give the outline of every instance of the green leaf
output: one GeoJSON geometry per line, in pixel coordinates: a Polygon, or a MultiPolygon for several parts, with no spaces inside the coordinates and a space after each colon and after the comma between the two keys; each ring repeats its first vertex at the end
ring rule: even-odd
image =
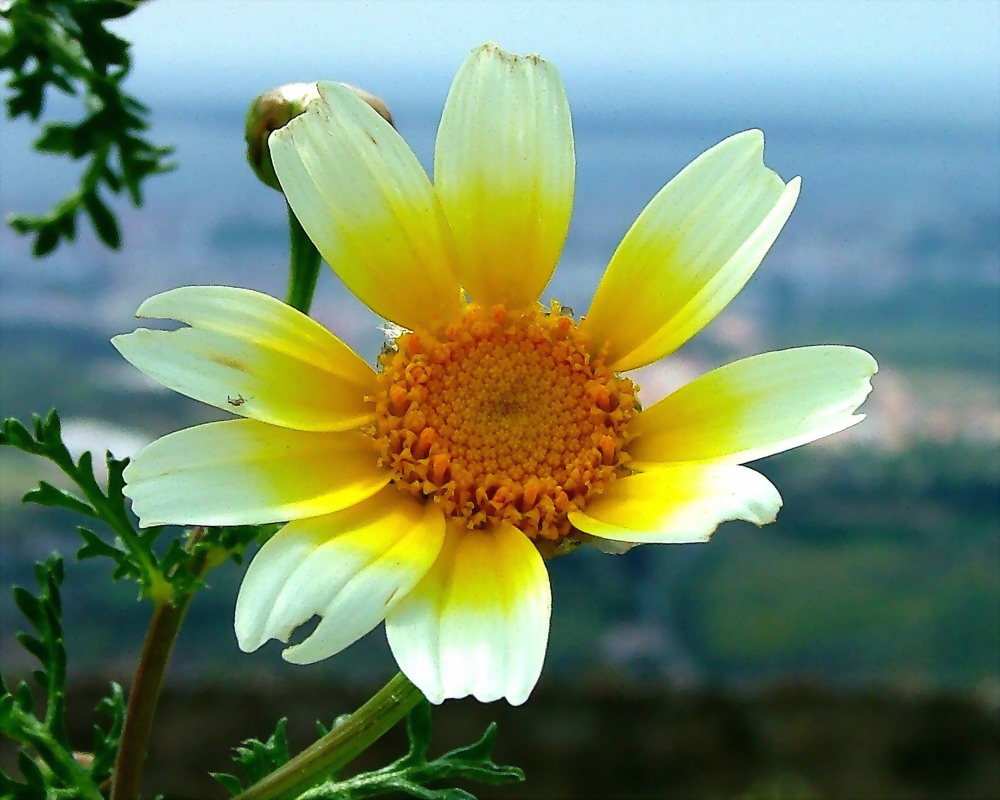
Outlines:
{"type": "Polygon", "coordinates": [[[52,507],[60,507],[89,516],[96,516],[96,512],[89,504],[70,494],[53,486],[45,481],[40,481],[38,487],[26,493],[22,498],[22,502],[52,507]]]}
{"type": "Polygon", "coordinates": [[[97,713],[110,718],[106,728],[95,724],[93,731],[94,738],[93,753],[94,758],[90,768],[90,777],[94,782],[99,784],[111,777],[115,759],[120,742],[125,714],[125,702],[124,693],[120,684],[112,683],[110,696],[101,699],[96,707],[97,713]]]}
{"type": "Polygon", "coordinates": [[[34,695],[30,687],[27,683],[23,681],[19,683],[16,694],[16,702],[19,709],[26,713],[32,713],[34,709],[34,695]]]}
{"type": "Polygon", "coordinates": [[[53,410],[43,417],[34,414],[30,428],[15,418],[0,422],[0,444],[52,461],[76,486],[78,493],[64,491],[43,480],[23,497],[24,502],[66,509],[103,522],[108,530],[99,532],[88,526],[76,526],[82,542],[76,558],[107,558],[114,563],[113,579],[129,578],[138,582],[142,595],[159,601],[174,602],[203,586],[202,576],[208,570],[230,559],[239,562],[250,543],[266,541],[280,525],[246,525],[196,529],[199,534],[183,539],[177,534],[161,547],[165,527],[137,529],[124,494],[126,458],[118,459],[111,452],[104,453],[107,479],[102,487],[95,476],[93,455],[87,451],[74,460],[62,438],[62,426],[57,412],[53,410]]]}
{"type": "Polygon", "coordinates": [[[513,766],[495,764],[492,760],[492,752],[498,729],[495,723],[491,722],[481,738],[476,743],[450,751],[436,761],[444,771],[459,770],[463,776],[490,785],[497,785],[525,780],[523,770],[513,766]]]}
{"type": "Polygon", "coordinates": [[[106,542],[91,530],[82,526],[78,526],[77,530],[84,543],[77,552],[76,556],[78,560],[97,557],[107,557],[117,562],[128,559],[126,552],[106,542]]]}
{"type": "Polygon", "coordinates": [[[62,439],[60,418],[54,410],[44,417],[33,415],[31,431],[17,419],[7,419],[0,426],[0,445],[12,446],[24,452],[45,458],[59,467],[81,492],[82,498],[60,490],[44,482],[24,496],[25,501],[69,509],[104,522],[114,537],[109,541],[89,528],[77,527],[84,542],[78,554],[79,558],[106,557],[115,562],[115,578],[130,577],[138,581],[144,595],[164,599],[173,593],[169,578],[152,547],[163,528],[148,529],[140,533],[136,528],[125,501],[123,472],[128,459],[115,459],[110,453],[106,454],[108,477],[104,489],[96,480],[91,452],[85,452],[75,461],[62,439]]]}
{"type": "MultiPolygon", "coordinates": [[[[288,718],[282,718],[277,724],[275,730],[266,741],[254,739],[245,740],[241,746],[235,748],[234,762],[245,772],[247,778],[246,787],[252,785],[289,761],[290,757],[286,730],[288,718]]],[[[237,776],[226,773],[212,773],[212,777],[233,794],[239,794],[245,787],[237,776]]]]}
{"type": "MultiPolygon", "coordinates": [[[[43,220],[37,223],[32,221],[28,222],[28,226],[34,228],[36,235],[32,247],[32,253],[35,258],[42,258],[55,250],[59,240],[59,234],[58,230],[52,223],[43,220]]],[[[19,229],[18,225],[14,225],[15,229],[19,229]]]]}
{"type": "Polygon", "coordinates": [[[27,753],[21,751],[18,755],[18,766],[25,780],[25,788],[40,789],[46,789],[46,779],[36,763],[28,757],[27,753]]]}
{"type": "Polygon", "coordinates": [[[432,730],[431,709],[430,704],[426,702],[421,702],[408,714],[406,722],[406,728],[410,749],[405,759],[409,759],[416,763],[426,763],[432,730]]]}
{"type": "MultiPolygon", "coordinates": [[[[20,682],[14,695],[10,693],[7,682],[0,679],[0,732],[18,744],[18,763],[23,783],[5,775],[1,784],[4,797],[27,798],[48,798],[73,797],[82,800],[103,800],[98,785],[92,778],[93,774],[76,762],[68,738],[66,720],[66,655],[62,634],[60,588],[64,579],[63,562],[58,556],[53,556],[35,566],[35,575],[40,588],[37,596],[20,587],[14,587],[15,602],[35,632],[18,632],[17,639],[39,662],[40,668],[33,673],[42,690],[44,715],[35,714],[35,699],[26,683],[20,682]]],[[[117,740],[106,734],[104,738],[105,749],[117,746],[117,740]]]]}
{"type": "Polygon", "coordinates": [[[120,248],[121,238],[119,227],[114,215],[94,191],[84,195],[84,206],[90,218],[95,231],[101,240],[109,247],[116,250],[120,248]]]}
{"type": "Polygon", "coordinates": [[[41,216],[13,215],[8,221],[17,232],[34,236],[32,251],[40,259],[74,237],[77,215],[86,214],[100,240],[115,250],[121,245],[121,234],[115,214],[96,193],[103,186],[116,195],[125,187],[134,206],[142,203],[141,184],[147,177],[173,168],[167,159],[173,149],[155,145],[143,137],[148,125],[148,108],[123,90],[131,68],[130,43],[106,28],[108,22],[126,16],[141,4],[127,0],[6,0],[2,13],[9,27],[0,33],[0,68],[8,74],[7,115],[12,118],[23,116],[38,120],[51,89],[80,98],[85,113],[78,122],[60,121],[47,124],[34,144],[35,150],[88,161],[81,184],[41,216]]]}
{"type": "Polygon", "coordinates": [[[37,627],[44,624],[44,616],[41,610],[41,602],[25,589],[15,586],[12,591],[14,597],[15,603],[22,614],[33,626],[37,627]]]}
{"type": "Polygon", "coordinates": [[[407,733],[410,743],[408,753],[388,766],[341,780],[328,780],[300,794],[296,800],[356,800],[394,792],[406,794],[419,800],[475,800],[475,796],[466,790],[451,785],[456,779],[471,780],[490,785],[497,785],[524,780],[524,773],[517,767],[495,764],[492,759],[492,750],[497,731],[496,725],[491,723],[480,739],[469,745],[456,748],[433,760],[428,761],[427,754],[431,733],[431,711],[429,703],[424,701],[413,709],[407,719],[407,733]]]}
{"type": "Polygon", "coordinates": [[[240,780],[233,774],[213,772],[209,774],[218,782],[233,796],[240,794],[243,791],[244,787],[240,780]]]}
{"type": "Polygon", "coordinates": [[[78,137],[76,127],[65,123],[52,123],[45,126],[42,134],[36,141],[34,146],[38,151],[58,154],[74,152],[74,144],[78,137]]]}
{"type": "Polygon", "coordinates": [[[35,443],[32,436],[21,422],[13,418],[7,418],[0,425],[0,445],[8,445],[27,452],[35,452],[31,449],[35,443]]]}

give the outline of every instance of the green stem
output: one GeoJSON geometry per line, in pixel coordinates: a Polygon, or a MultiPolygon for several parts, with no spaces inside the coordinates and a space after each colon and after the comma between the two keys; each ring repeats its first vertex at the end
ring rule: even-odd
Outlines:
{"type": "Polygon", "coordinates": [[[289,205],[288,211],[290,246],[289,284],[286,303],[304,313],[309,312],[312,303],[321,263],[321,257],[289,205]]]}
{"type": "MultiPolygon", "coordinates": [[[[138,800],[148,741],[167,665],[176,639],[195,592],[191,590],[172,603],[154,600],[154,609],[130,691],[119,748],[117,753],[110,796],[110,800],[138,800]]],[[[190,568],[197,577],[205,571],[205,554],[202,550],[191,557],[190,568]]],[[[188,542],[189,549],[204,535],[204,529],[196,528],[188,542]]]]}
{"type": "Polygon", "coordinates": [[[287,763],[234,798],[234,800],[281,800],[292,797],[313,786],[319,780],[340,770],[387,732],[419,703],[423,695],[402,673],[398,673],[392,680],[345,721],[287,763]]]}

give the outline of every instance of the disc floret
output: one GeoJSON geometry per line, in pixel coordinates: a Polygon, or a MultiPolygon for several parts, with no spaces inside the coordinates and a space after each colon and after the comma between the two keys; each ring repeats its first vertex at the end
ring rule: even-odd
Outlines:
{"type": "Polygon", "coordinates": [[[378,446],[380,463],[394,473],[394,482],[401,490],[437,503],[447,517],[463,520],[470,530],[507,520],[533,539],[559,540],[571,532],[567,514],[604,490],[611,481],[626,474],[628,424],[637,410],[633,383],[612,373],[600,354],[593,356],[572,318],[555,303],[550,310],[511,311],[501,304],[488,309],[473,305],[439,335],[422,332],[403,333],[382,356],[373,435],[378,446]]]}

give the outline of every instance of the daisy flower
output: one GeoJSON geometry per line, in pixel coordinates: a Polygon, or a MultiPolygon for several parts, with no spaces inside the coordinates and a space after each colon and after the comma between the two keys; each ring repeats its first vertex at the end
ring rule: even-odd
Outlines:
{"type": "Polygon", "coordinates": [[[389,645],[404,674],[433,702],[465,696],[522,704],[538,680],[547,644],[552,597],[544,559],[587,541],[614,551],[638,544],[704,542],[723,520],[771,523],[782,502],[773,484],[743,464],[854,426],[877,364],[865,351],[836,345],[768,352],[718,368],[641,411],[628,372],[666,357],[712,320],[747,282],[783,227],[799,195],[799,178],[786,183],[763,163],[763,135],[755,129],[730,137],[698,157],[656,195],[618,245],[582,322],[557,303],[537,304],[563,248],[573,201],[575,156],[569,108],[557,70],[538,56],[519,57],[488,44],[472,52],[453,82],[437,135],[433,184],[398,133],[351,90],[324,82],[306,111],[269,137],[274,169],[293,212],[331,267],[364,304],[399,327],[373,368],[319,323],[265,294],[230,287],[181,287],[146,300],[136,315],[176,320],[189,326],[175,331],[140,330],[113,340],[122,355],[146,375],[179,392],[244,418],[182,429],[151,444],[126,468],[127,493],[143,526],[167,524],[231,525],[288,522],[255,554],[237,598],[235,626],[239,647],[252,652],[272,637],[287,642],[295,629],[318,614],[321,619],[309,636],[283,651],[288,662],[307,663],[333,656],[384,621],[389,645]]]}

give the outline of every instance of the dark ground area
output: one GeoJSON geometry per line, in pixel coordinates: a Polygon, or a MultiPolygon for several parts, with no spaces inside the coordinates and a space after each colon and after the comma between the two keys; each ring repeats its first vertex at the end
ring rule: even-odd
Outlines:
{"type": "MultiPolygon", "coordinates": [[[[528,776],[525,784],[499,787],[465,786],[481,798],[671,800],[738,798],[742,800],[976,800],[1000,797],[1000,723],[994,706],[957,694],[917,694],[833,691],[816,685],[788,685],[754,693],[654,690],[609,685],[562,693],[538,692],[523,708],[460,701],[435,709],[434,753],[476,740],[491,719],[499,723],[495,761],[520,765],[528,776]]],[[[369,694],[359,689],[344,691],[322,683],[284,688],[245,684],[166,691],[157,723],[147,775],[148,797],[162,791],[168,800],[221,800],[225,792],[206,775],[212,771],[231,771],[227,751],[248,734],[267,738],[279,717],[287,714],[294,752],[313,741],[317,715],[326,722],[364,701],[369,694]]],[[[86,743],[93,720],[89,712],[105,687],[86,683],[72,692],[70,737],[86,743]]],[[[401,730],[394,730],[355,764],[360,768],[382,766],[406,750],[401,730]]],[[[3,761],[12,756],[4,741],[3,761]]]]}

